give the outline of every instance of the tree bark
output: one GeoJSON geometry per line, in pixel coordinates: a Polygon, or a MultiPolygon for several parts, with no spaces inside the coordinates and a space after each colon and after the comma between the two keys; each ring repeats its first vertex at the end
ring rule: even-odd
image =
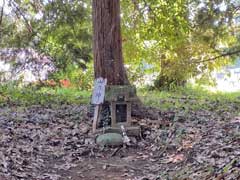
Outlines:
{"type": "Polygon", "coordinates": [[[0,18],[0,39],[2,39],[2,28],[3,16],[4,12],[5,0],[3,0],[2,3],[1,11],[0,18]]]}
{"type": "Polygon", "coordinates": [[[120,21],[120,0],[92,0],[93,14],[93,29],[94,33],[93,38],[93,44],[94,64],[95,78],[102,77],[107,79],[107,85],[122,85],[129,84],[126,73],[123,63],[122,48],[122,43],[120,21]]]}

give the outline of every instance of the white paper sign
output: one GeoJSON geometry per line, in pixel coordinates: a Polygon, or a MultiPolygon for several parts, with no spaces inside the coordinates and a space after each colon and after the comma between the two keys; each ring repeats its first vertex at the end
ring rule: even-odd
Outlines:
{"type": "Polygon", "coordinates": [[[105,87],[107,83],[107,79],[104,79],[100,77],[101,78],[97,78],[94,83],[94,87],[92,97],[92,104],[98,105],[103,103],[104,101],[105,91],[105,87]]]}

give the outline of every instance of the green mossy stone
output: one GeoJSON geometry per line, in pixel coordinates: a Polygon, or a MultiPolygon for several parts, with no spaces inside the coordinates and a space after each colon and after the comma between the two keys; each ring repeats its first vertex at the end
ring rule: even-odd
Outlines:
{"type": "Polygon", "coordinates": [[[98,145],[105,146],[121,146],[123,143],[123,139],[122,135],[121,135],[117,133],[105,133],[107,134],[100,135],[97,137],[96,142],[98,145]]]}

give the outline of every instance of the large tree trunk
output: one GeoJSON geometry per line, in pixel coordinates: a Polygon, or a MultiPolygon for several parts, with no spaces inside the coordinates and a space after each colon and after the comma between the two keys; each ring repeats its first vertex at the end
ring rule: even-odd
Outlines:
{"type": "Polygon", "coordinates": [[[128,84],[128,82],[125,69],[124,69],[122,53],[122,42],[121,38],[120,17],[120,0],[93,0],[93,28],[94,32],[93,41],[94,63],[95,77],[96,78],[100,77],[107,78],[107,85],[121,85],[128,84]]]}

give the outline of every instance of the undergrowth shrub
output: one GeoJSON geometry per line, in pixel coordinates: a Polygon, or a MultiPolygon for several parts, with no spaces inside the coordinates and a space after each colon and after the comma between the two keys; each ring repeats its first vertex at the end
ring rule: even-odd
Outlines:
{"type": "Polygon", "coordinates": [[[67,70],[60,70],[56,72],[50,76],[50,79],[52,79],[56,82],[60,82],[60,86],[76,88],[80,90],[91,90],[93,85],[93,65],[89,64],[88,63],[88,67],[84,70],[73,65],[68,65],[66,69],[67,70]],[[67,84],[69,85],[66,85],[67,84]]]}

